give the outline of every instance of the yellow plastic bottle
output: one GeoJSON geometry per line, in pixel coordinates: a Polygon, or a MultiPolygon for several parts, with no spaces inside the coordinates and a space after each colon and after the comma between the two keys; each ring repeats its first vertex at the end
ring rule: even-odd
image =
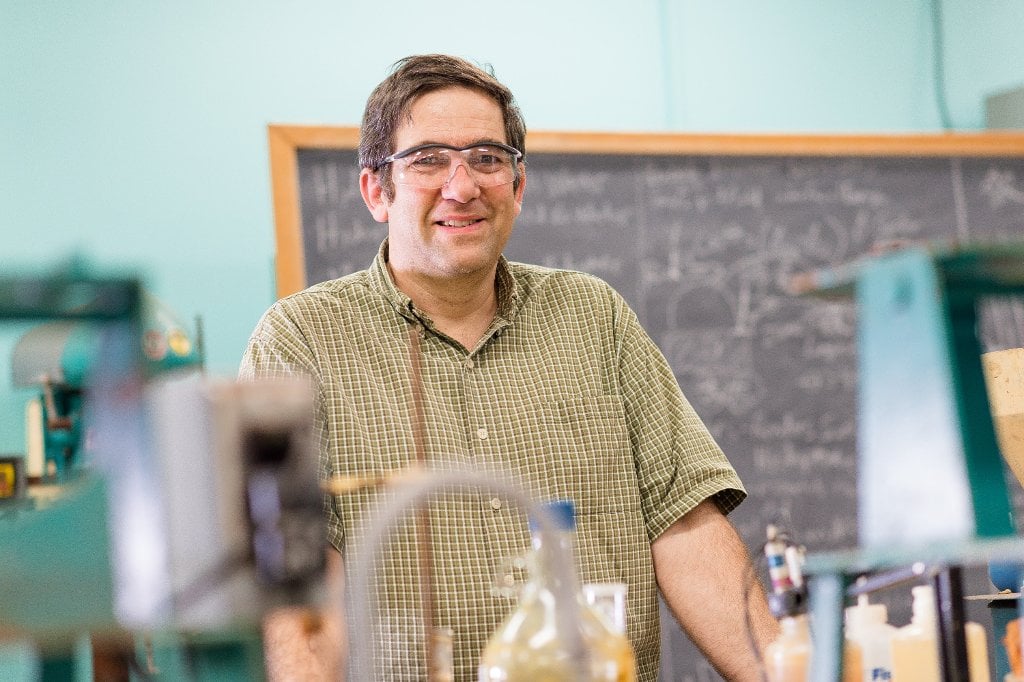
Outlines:
{"type": "MultiPolygon", "coordinates": [[[[779,619],[781,630],[780,635],[765,650],[764,659],[767,675],[770,682],[806,682],[809,678],[811,653],[813,649],[808,619],[805,613],[779,619]]],[[[846,639],[844,646],[843,659],[843,682],[862,682],[863,676],[862,652],[860,646],[855,642],[846,639]]]]}
{"type": "Polygon", "coordinates": [[[565,572],[556,570],[549,562],[558,558],[570,560],[574,566],[574,512],[571,503],[559,501],[548,506],[559,522],[560,530],[553,539],[563,550],[557,555],[544,546],[546,534],[533,525],[533,550],[530,576],[521,593],[518,606],[492,636],[482,652],[478,669],[478,682],[567,682],[577,680],[588,682],[635,682],[637,678],[635,655],[627,637],[616,630],[583,600],[575,571],[570,571],[573,582],[565,591],[558,577],[565,572]],[[578,623],[579,632],[567,632],[565,626],[567,613],[578,623]],[[563,594],[574,595],[569,603],[562,601],[563,594]],[[574,648],[574,642],[583,649],[574,648]]]}
{"type": "MultiPolygon", "coordinates": [[[[896,632],[892,640],[892,678],[894,682],[938,682],[941,678],[936,610],[934,591],[931,585],[921,585],[913,587],[912,622],[896,632]]],[[[990,682],[990,675],[985,630],[979,623],[967,622],[965,628],[970,682],[990,682]]]]}
{"type": "Polygon", "coordinates": [[[766,648],[764,657],[768,678],[771,682],[806,682],[809,670],[811,647],[810,631],[806,614],[801,614],[794,616],[784,617],[779,620],[781,630],[779,636],[766,648]]]}
{"type": "MultiPolygon", "coordinates": [[[[780,634],[765,650],[763,660],[765,671],[769,682],[807,682],[810,671],[810,662],[813,646],[806,608],[807,594],[802,575],[802,549],[791,543],[787,536],[773,525],[769,525],[764,549],[773,591],[769,596],[769,606],[774,617],[778,619],[780,626],[780,634]]],[[[860,645],[847,639],[844,643],[843,660],[843,682],[862,682],[863,670],[863,657],[860,645]]]]}

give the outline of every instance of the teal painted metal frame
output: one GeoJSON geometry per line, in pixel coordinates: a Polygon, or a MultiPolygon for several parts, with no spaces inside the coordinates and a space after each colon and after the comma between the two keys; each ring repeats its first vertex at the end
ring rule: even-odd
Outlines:
{"type": "MultiPolygon", "coordinates": [[[[957,434],[970,496],[973,530],[965,537],[935,538],[919,545],[875,543],[852,551],[808,556],[807,567],[815,641],[811,672],[813,680],[840,680],[842,671],[842,611],[850,584],[856,575],[918,561],[950,567],[963,563],[1024,559],[1024,543],[1016,537],[1002,461],[997,444],[981,363],[981,346],[977,334],[979,298],[1024,295],[1024,243],[913,248],[813,274],[810,292],[829,297],[856,295],[862,316],[859,340],[865,339],[864,325],[886,325],[885,316],[864,315],[863,305],[876,305],[877,298],[862,299],[862,292],[871,289],[872,278],[886,279],[889,287],[900,287],[901,276],[892,277],[892,268],[912,277],[933,277],[932,300],[899,301],[901,292],[889,289],[897,303],[919,305],[924,301],[921,332],[945,356],[946,367],[932,368],[948,377],[948,398],[957,421],[957,434]]],[[[876,354],[886,350],[875,348],[861,355],[860,378],[878,370],[876,354]]],[[[884,372],[873,380],[885,382],[884,372]]],[[[861,402],[860,409],[875,409],[861,402]]],[[[869,343],[876,342],[868,333],[869,343]]]]}

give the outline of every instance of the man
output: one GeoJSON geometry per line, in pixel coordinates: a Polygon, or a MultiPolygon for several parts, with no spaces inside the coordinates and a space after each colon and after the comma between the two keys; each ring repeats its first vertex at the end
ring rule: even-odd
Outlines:
{"type": "MultiPolygon", "coordinates": [[[[318,393],[319,438],[324,476],[388,477],[414,462],[417,403],[422,406],[424,448],[430,468],[491,470],[510,476],[539,499],[571,498],[575,503],[581,579],[629,584],[629,635],[636,651],[640,680],[656,679],[659,639],[657,587],[694,642],[727,679],[759,679],[757,658],[748,645],[747,614],[762,648],[776,631],[759,590],[745,605],[746,549],[725,516],[745,495],[738,477],[681,393],[669,367],[621,297],[594,276],[507,262],[502,254],[522,205],[527,177],[524,160],[525,126],[510,91],[490,74],[459,58],[430,54],[401,60],[370,96],[362,122],[360,191],[374,220],[387,224],[387,238],[368,270],[318,285],[276,303],[253,332],[242,366],[241,377],[302,373],[311,376],[318,393]]],[[[451,491],[431,502],[435,624],[454,630],[456,680],[474,679],[479,650],[513,605],[489,589],[495,565],[529,546],[522,511],[486,491],[451,491]]],[[[379,609],[379,669],[393,680],[424,678],[416,535],[406,528],[392,537],[375,579],[384,594],[379,609]]],[[[328,509],[330,541],[343,555],[355,546],[360,526],[384,493],[376,487],[332,497],[328,509]]]]}

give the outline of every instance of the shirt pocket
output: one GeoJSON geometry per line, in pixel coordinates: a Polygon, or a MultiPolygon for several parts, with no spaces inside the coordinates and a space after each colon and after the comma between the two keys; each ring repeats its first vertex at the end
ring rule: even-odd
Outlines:
{"type": "Polygon", "coordinates": [[[542,405],[543,445],[547,477],[542,483],[552,487],[544,492],[552,497],[568,498],[574,500],[577,515],[581,515],[639,508],[638,488],[622,398],[617,395],[589,396],[551,400],[542,405]]]}

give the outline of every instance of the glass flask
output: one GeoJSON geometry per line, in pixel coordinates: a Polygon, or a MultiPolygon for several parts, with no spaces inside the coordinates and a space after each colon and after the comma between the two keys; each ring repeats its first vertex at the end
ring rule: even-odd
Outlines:
{"type": "Polygon", "coordinates": [[[493,634],[482,652],[478,672],[478,682],[564,682],[572,680],[591,682],[634,682],[637,676],[634,652],[628,638],[609,624],[605,618],[586,604],[581,595],[575,560],[575,516],[572,502],[558,501],[547,504],[546,508],[557,529],[554,533],[547,532],[533,518],[530,525],[533,549],[529,556],[531,570],[528,581],[523,585],[517,607],[493,634]]]}

